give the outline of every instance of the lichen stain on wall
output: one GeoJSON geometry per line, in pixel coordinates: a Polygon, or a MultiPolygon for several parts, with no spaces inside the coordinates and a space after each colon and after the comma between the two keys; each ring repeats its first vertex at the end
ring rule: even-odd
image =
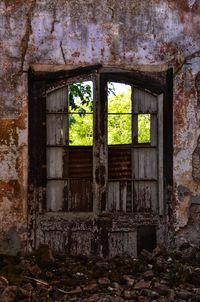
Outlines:
{"type": "Polygon", "coordinates": [[[2,239],[5,234],[20,234],[24,241],[26,233],[23,228],[26,224],[26,202],[28,159],[27,151],[28,139],[27,121],[28,105],[27,70],[33,64],[61,64],[77,66],[98,63],[102,63],[107,66],[135,68],[139,66],[145,70],[153,71],[163,68],[174,67],[174,73],[174,200],[173,209],[176,229],[190,235],[185,236],[188,240],[193,229],[200,221],[198,213],[199,205],[197,201],[200,194],[200,185],[192,179],[192,155],[199,134],[200,118],[200,111],[197,105],[197,90],[195,86],[195,78],[200,69],[200,62],[198,58],[200,54],[200,0],[195,0],[152,0],[148,1],[128,0],[123,1],[113,0],[57,0],[39,0],[25,1],[0,0],[0,88],[0,158],[1,162],[0,177],[0,220],[2,239]],[[179,192],[180,187],[187,188],[185,195],[181,199],[179,192]],[[195,208],[195,214],[190,210],[195,208]]]}

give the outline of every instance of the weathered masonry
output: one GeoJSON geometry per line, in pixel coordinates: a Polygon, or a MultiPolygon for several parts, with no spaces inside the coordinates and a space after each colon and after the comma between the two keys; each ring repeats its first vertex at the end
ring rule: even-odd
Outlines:
{"type": "Polygon", "coordinates": [[[137,255],[143,248],[152,249],[158,244],[167,246],[189,242],[199,245],[200,233],[200,154],[199,148],[200,56],[200,1],[151,0],[146,6],[146,1],[115,0],[91,1],[66,1],[34,0],[29,2],[0,0],[1,37],[0,140],[0,220],[1,252],[13,253],[32,250],[44,243],[49,245],[56,253],[96,255],[110,257],[119,254],[137,255]],[[83,90],[87,97],[74,102],[76,86],[83,90]],[[127,92],[120,106],[117,102],[119,86],[127,92]],[[145,140],[141,135],[143,128],[147,129],[145,140]],[[81,140],[80,128],[86,132],[81,140]],[[112,98],[113,86],[115,91],[115,103],[112,98]]]}

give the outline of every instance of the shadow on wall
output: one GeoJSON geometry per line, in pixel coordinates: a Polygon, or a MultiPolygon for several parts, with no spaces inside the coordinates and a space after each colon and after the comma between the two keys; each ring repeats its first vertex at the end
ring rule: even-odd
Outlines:
{"type": "Polygon", "coordinates": [[[22,241],[20,237],[20,233],[23,231],[18,229],[17,230],[16,226],[12,226],[8,231],[9,232],[1,234],[0,245],[0,254],[6,254],[15,255],[22,250],[22,244],[23,246],[22,241]]]}

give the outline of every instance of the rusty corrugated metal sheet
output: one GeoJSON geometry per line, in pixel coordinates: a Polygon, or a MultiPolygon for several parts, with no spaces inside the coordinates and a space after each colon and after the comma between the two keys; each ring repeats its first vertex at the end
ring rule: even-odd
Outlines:
{"type": "Polygon", "coordinates": [[[67,177],[72,178],[88,178],[92,179],[93,160],[92,156],[92,146],[90,147],[68,147],[70,148],[66,150],[66,153],[64,157],[64,173],[67,177]]]}
{"type": "Polygon", "coordinates": [[[111,145],[108,149],[108,178],[111,179],[130,179],[131,177],[131,148],[129,147],[126,148],[121,146],[119,147],[111,147],[111,145]]]}

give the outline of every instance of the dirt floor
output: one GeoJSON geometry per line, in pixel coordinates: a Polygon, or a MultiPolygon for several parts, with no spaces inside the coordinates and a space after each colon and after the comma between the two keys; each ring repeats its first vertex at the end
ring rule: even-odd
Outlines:
{"type": "Polygon", "coordinates": [[[81,256],[72,257],[64,256],[55,256],[47,246],[41,246],[34,254],[27,256],[16,256],[0,255],[0,302],[13,302],[15,301],[32,302],[81,301],[90,302],[94,301],[105,302],[114,301],[118,302],[129,301],[149,302],[186,301],[200,302],[200,248],[190,246],[184,243],[179,250],[172,250],[169,254],[157,248],[151,253],[144,250],[138,258],[124,257],[116,257],[110,260],[105,259],[81,256]]]}

